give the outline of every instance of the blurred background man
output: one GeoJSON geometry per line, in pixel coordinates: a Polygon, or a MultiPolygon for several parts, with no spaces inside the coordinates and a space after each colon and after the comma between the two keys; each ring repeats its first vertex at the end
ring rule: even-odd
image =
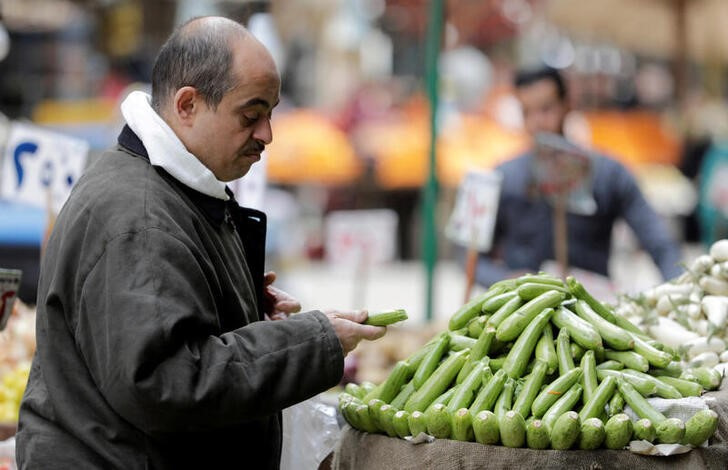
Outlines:
{"type": "MultiPolygon", "coordinates": [[[[665,279],[679,275],[680,249],[669,233],[665,224],[645,200],[633,177],[623,165],[605,156],[597,155],[591,159],[591,187],[595,208],[587,214],[568,213],[566,218],[568,249],[567,265],[607,276],[613,226],[618,219],[623,218],[633,230],[642,247],[649,253],[665,279]]],[[[492,250],[479,256],[475,277],[478,283],[487,286],[499,280],[527,271],[538,271],[546,260],[555,260],[553,208],[536,185],[534,167],[537,156],[533,146],[529,151],[496,167],[503,177],[492,250]]],[[[516,95],[522,109],[524,126],[533,141],[540,132],[563,135],[565,119],[569,110],[566,84],[558,71],[548,68],[518,71],[515,79],[516,95]]]]}

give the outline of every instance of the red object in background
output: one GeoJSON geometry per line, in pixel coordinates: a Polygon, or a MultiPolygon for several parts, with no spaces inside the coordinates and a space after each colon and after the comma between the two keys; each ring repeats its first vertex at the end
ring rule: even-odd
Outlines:
{"type": "Polygon", "coordinates": [[[349,383],[357,383],[356,377],[358,368],[358,362],[357,358],[355,354],[350,354],[345,357],[344,362],[344,372],[340,384],[343,386],[349,383]]]}
{"type": "MultiPolygon", "coordinates": [[[[475,46],[487,46],[514,36],[517,32],[516,26],[503,15],[502,0],[446,0],[446,21],[457,29],[461,43],[466,43],[475,46]]],[[[390,28],[396,31],[418,37],[424,37],[427,28],[428,0],[387,0],[384,17],[390,28]]]]}

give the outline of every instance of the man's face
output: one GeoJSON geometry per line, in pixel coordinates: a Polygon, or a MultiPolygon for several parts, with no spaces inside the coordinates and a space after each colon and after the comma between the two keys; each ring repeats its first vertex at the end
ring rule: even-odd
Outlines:
{"type": "Polygon", "coordinates": [[[221,181],[231,181],[246,175],[253,163],[258,161],[265,146],[272,142],[271,116],[272,110],[279,102],[280,79],[275,65],[267,51],[253,38],[234,39],[232,47],[234,56],[232,69],[235,85],[234,89],[226,93],[215,110],[201,102],[187,137],[186,145],[189,151],[202,161],[215,175],[221,181]]]}
{"type": "Polygon", "coordinates": [[[525,86],[519,87],[516,91],[516,95],[521,105],[526,130],[532,136],[540,132],[546,132],[562,134],[563,123],[568,109],[566,104],[559,96],[556,84],[551,79],[543,79],[525,86]]]}

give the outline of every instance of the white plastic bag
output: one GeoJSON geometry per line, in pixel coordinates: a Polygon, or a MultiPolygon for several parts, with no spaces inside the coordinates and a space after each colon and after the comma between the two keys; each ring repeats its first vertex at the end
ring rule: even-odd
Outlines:
{"type": "Polygon", "coordinates": [[[341,431],[337,421],[337,412],[335,404],[328,404],[322,395],[318,395],[310,399],[283,410],[283,439],[281,461],[281,470],[317,470],[320,464],[333,450],[340,436],[341,431]]]}

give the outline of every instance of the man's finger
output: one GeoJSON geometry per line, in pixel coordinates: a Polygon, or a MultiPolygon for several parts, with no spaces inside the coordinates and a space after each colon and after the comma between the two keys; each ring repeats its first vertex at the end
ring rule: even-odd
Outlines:
{"type": "Polygon", "coordinates": [[[362,338],[368,340],[375,340],[382,337],[387,332],[386,327],[378,326],[362,325],[360,330],[362,338]]]}
{"type": "Polygon", "coordinates": [[[273,283],[276,279],[276,273],[273,271],[269,271],[264,274],[264,286],[268,286],[273,283]]]}
{"type": "Polygon", "coordinates": [[[286,313],[297,313],[301,311],[301,304],[297,301],[290,300],[281,301],[277,302],[274,306],[275,309],[286,313]]]}
{"type": "Polygon", "coordinates": [[[361,323],[367,319],[368,315],[368,310],[356,310],[354,311],[334,311],[336,317],[349,320],[357,323],[361,323]]]}

